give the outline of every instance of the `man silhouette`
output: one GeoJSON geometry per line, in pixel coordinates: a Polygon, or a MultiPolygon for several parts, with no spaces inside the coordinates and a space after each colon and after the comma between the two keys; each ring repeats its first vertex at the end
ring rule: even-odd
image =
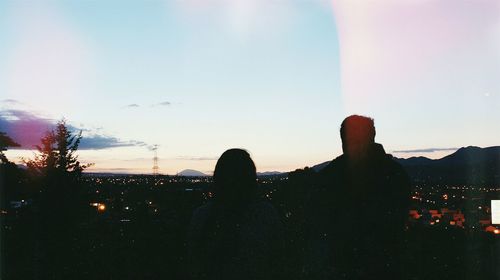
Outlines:
{"type": "Polygon", "coordinates": [[[318,173],[317,185],[310,199],[308,231],[308,246],[305,269],[307,278],[326,279],[401,279],[399,262],[401,244],[407,213],[409,190],[409,179],[403,168],[386,153],[381,145],[375,142],[375,129],[373,119],[363,116],[353,115],[346,118],[342,123],[340,131],[342,142],[343,154],[335,159],[318,173]]]}

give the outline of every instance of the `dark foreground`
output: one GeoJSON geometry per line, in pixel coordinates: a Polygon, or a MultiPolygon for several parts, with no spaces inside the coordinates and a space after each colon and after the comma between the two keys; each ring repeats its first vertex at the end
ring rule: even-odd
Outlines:
{"type": "MultiPolygon", "coordinates": [[[[186,279],[189,269],[185,260],[185,236],[193,209],[205,202],[210,194],[206,188],[210,182],[203,179],[168,183],[168,187],[134,182],[99,184],[89,179],[86,196],[77,209],[72,211],[54,206],[54,212],[48,214],[40,211],[36,199],[25,206],[2,212],[1,259],[1,279],[186,279]],[[106,205],[100,210],[100,204],[106,205]]],[[[404,268],[403,274],[406,279],[500,279],[500,236],[471,227],[430,226],[422,223],[409,223],[405,236],[405,251],[401,258],[404,268]]],[[[301,227],[303,223],[302,200],[304,190],[282,178],[261,180],[264,197],[270,199],[281,215],[286,228],[286,250],[284,260],[285,275],[287,279],[302,279],[302,254],[304,246],[301,227]]],[[[359,230],[370,234],[370,229],[364,227],[360,218],[359,230]]]]}

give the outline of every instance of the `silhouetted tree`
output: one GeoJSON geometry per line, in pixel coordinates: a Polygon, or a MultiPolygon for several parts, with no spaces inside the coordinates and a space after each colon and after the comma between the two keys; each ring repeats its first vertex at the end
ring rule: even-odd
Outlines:
{"type": "Polygon", "coordinates": [[[81,139],[81,131],[77,133],[70,131],[64,119],[57,123],[55,129],[46,133],[41,139],[41,144],[36,147],[38,151],[34,159],[25,161],[34,183],[40,188],[40,194],[37,200],[38,205],[37,218],[37,232],[40,250],[36,259],[42,260],[38,265],[44,278],[50,279],[67,278],[77,254],[76,249],[72,244],[78,230],[78,224],[85,212],[85,191],[81,183],[82,171],[91,164],[81,164],[76,153],[81,139]]]}
{"type": "Polygon", "coordinates": [[[2,164],[8,163],[9,162],[7,158],[3,152],[7,150],[8,147],[19,147],[20,145],[13,140],[4,132],[0,132],[0,160],[2,164]]]}
{"type": "Polygon", "coordinates": [[[25,161],[34,184],[39,186],[41,191],[41,204],[47,206],[45,210],[52,209],[54,204],[59,205],[59,210],[63,206],[76,208],[75,199],[81,199],[80,191],[82,171],[92,164],[81,164],[76,153],[81,139],[81,132],[75,133],[69,130],[65,120],[63,119],[57,123],[55,129],[46,133],[41,139],[41,144],[36,146],[38,152],[32,160],[25,161]]]}
{"type": "Polygon", "coordinates": [[[9,161],[3,152],[7,150],[8,147],[17,147],[21,146],[12,139],[4,132],[0,132],[0,208],[3,209],[7,207],[7,202],[18,193],[19,189],[19,183],[21,180],[21,171],[15,163],[9,161]]]}
{"type": "Polygon", "coordinates": [[[38,153],[33,160],[25,161],[30,171],[36,175],[48,177],[57,177],[60,179],[78,179],[81,177],[82,171],[92,164],[87,164],[81,165],[76,154],[81,138],[81,131],[78,133],[72,133],[68,128],[65,120],[63,119],[57,123],[55,130],[47,132],[41,139],[41,145],[36,146],[38,153]]]}

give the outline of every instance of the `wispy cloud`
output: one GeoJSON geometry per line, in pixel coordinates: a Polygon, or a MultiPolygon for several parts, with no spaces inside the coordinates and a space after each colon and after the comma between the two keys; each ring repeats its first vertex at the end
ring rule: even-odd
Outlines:
{"type": "MultiPolygon", "coordinates": [[[[40,140],[46,132],[55,128],[57,121],[49,118],[38,116],[30,112],[19,110],[4,110],[0,112],[0,131],[4,132],[21,145],[18,149],[32,149],[41,142],[40,140]]],[[[81,140],[79,148],[82,150],[95,150],[119,147],[143,147],[148,145],[145,142],[132,140],[125,141],[115,137],[97,133],[89,129],[82,129],[68,124],[70,131],[84,131],[84,135],[81,140]]]]}
{"type": "Polygon", "coordinates": [[[2,103],[11,104],[21,104],[21,102],[17,100],[13,99],[5,99],[1,100],[2,103]]]}
{"type": "Polygon", "coordinates": [[[145,142],[132,140],[128,141],[124,141],[118,138],[110,136],[100,135],[94,134],[96,135],[91,135],[82,137],[79,148],[83,150],[97,150],[109,148],[124,147],[143,147],[148,145],[145,142]]]}
{"type": "Polygon", "coordinates": [[[136,174],[138,173],[129,168],[89,168],[91,169],[87,169],[85,173],[107,173],[126,174],[136,174]]]}
{"type": "Polygon", "coordinates": [[[152,105],[153,107],[162,106],[168,106],[172,105],[172,103],[168,101],[162,101],[164,102],[160,102],[152,105]]]}
{"type": "Polygon", "coordinates": [[[199,157],[193,156],[180,156],[175,158],[178,160],[195,161],[214,161],[218,159],[218,157],[212,156],[203,156],[199,157]]]}
{"type": "MultiPolygon", "coordinates": [[[[164,102],[160,102],[149,105],[152,107],[172,106],[172,102],[168,101],[162,101],[164,102]]],[[[141,105],[136,103],[131,103],[133,104],[129,104],[125,106],[123,107],[125,108],[137,108],[141,107],[141,105]]]]}
{"type": "Polygon", "coordinates": [[[443,151],[455,151],[459,149],[454,147],[452,148],[428,148],[420,149],[402,150],[396,150],[392,152],[394,153],[431,153],[443,151]]]}

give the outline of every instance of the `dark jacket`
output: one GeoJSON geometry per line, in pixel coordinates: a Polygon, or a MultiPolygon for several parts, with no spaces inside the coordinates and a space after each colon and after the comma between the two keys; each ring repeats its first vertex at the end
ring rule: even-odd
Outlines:
{"type": "Polygon", "coordinates": [[[271,204],[266,201],[258,200],[241,206],[236,209],[226,209],[214,202],[210,202],[196,209],[193,215],[188,235],[188,241],[189,271],[192,279],[276,279],[280,271],[280,262],[283,227],[277,213],[271,204]]]}
{"type": "Polygon", "coordinates": [[[350,165],[344,155],[340,156],[334,160],[318,174],[316,185],[311,196],[308,208],[307,239],[308,252],[306,256],[305,267],[306,277],[310,279],[399,279],[400,271],[401,244],[403,237],[409,199],[410,186],[408,177],[403,168],[388,155],[380,144],[374,144],[370,150],[368,158],[363,164],[355,166],[350,165]]]}

